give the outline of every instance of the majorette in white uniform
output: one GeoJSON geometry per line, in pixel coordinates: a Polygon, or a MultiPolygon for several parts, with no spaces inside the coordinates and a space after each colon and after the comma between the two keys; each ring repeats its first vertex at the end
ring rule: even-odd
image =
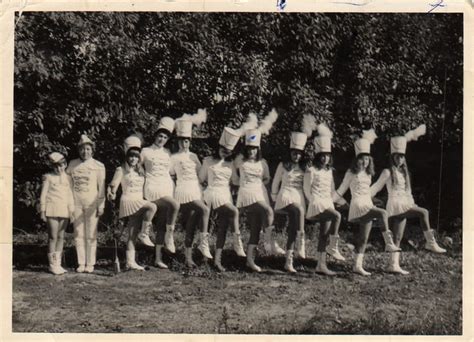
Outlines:
{"type": "MultiPolygon", "coordinates": [[[[70,214],[74,212],[75,208],[74,204],[74,200],[71,188],[72,186],[71,178],[66,174],[61,174],[51,173],[44,174],[43,179],[43,184],[40,199],[41,212],[45,212],[46,217],[70,218],[70,214]]],[[[65,160],[64,156],[58,152],[54,152],[49,155],[49,160],[53,163],[58,163],[65,160]]]]}
{"type": "MultiPolygon", "coordinates": [[[[241,157],[236,159],[236,167],[239,171],[240,175],[238,196],[237,197],[237,207],[239,208],[248,206],[258,202],[263,202],[270,203],[267,190],[263,182],[263,179],[269,179],[270,175],[267,162],[263,159],[256,161],[243,161],[241,157]]],[[[260,147],[261,133],[258,129],[247,130],[245,136],[246,146],[253,146],[260,147]]]]}
{"type": "MultiPolygon", "coordinates": [[[[117,188],[120,183],[122,190],[122,194],[120,200],[119,218],[129,217],[139,211],[143,206],[150,202],[145,200],[143,194],[144,189],[145,177],[137,172],[135,168],[131,168],[125,161],[124,165],[117,167],[110,185],[113,188],[117,188]]],[[[133,147],[140,148],[141,144],[140,140],[135,137],[130,137],[126,139],[126,148],[125,152],[127,153],[128,149],[133,147]]]]}
{"type": "MultiPolygon", "coordinates": [[[[353,174],[349,169],[345,175],[343,181],[338,189],[334,199],[338,199],[341,196],[350,188],[351,192],[351,199],[349,211],[348,220],[352,222],[365,215],[374,207],[372,200],[371,192],[370,188],[371,184],[371,175],[364,171],[359,172],[358,174],[353,174]]],[[[366,154],[370,154],[370,146],[376,136],[372,129],[363,133],[369,138],[360,138],[354,142],[355,154],[357,156],[362,153],[366,154]],[[365,133],[366,132],[372,132],[370,133],[365,133]]]]}
{"type": "MultiPolygon", "coordinates": [[[[216,160],[210,156],[204,159],[201,169],[199,172],[199,178],[201,182],[207,182],[207,187],[203,193],[203,198],[207,205],[212,209],[216,209],[223,205],[230,203],[232,204],[232,197],[230,189],[230,185],[232,174],[235,172],[233,162],[224,160],[216,160]]],[[[232,151],[240,138],[240,134],[235,130],[231,128],[225,127],[223,132],[219,141],[219,145],[224,147],[231,151],[232,151]]]]}
{"type": "MultiPolygon", "coordinates": [[[[291,204],[295,204],[300,206],[305,210],[306,205],[303,190],[304,169],[303,171],[299,165],[295,168],[289,171],[284,168],[283,163],[279,163],[272,182],[272,193],[278,193],[275,199],[275,210],[279,210],[284,208],[291,204]]],[[[291,135],[290,149],[304,150],[307,138],[306,134],[298,132],[292,132],[291,135]]]]}
{"type": "MultiPolygon", "coordinates": [[[[188,151],[182,151],[176,153],[171,156],[171,173],[176,174],[177,182],[174,194],[174,197],[178,203],[183,204],[202,199],[202,191],[198,177],[198,173],[201,166],[199,159],[195,153],[188,151]]],[[[178,137],[186,137],[191,138],[192,130],[192,120],[178,119],[176,122],[176,133],[178,137]]]]}
{"type": "MultiPolygon", "coordinates": [[[[71,161],[66,171],[72,178],[75,207],[75,219],[74,223],[75,233],[75,241],[79,267],[77,271],[81,272],[85,271],[92,272],[96,261],[97,235],[98,211],[103,212],[105,204],[105,168],[102,163],[92,158],[86,160],[76,159],[71,161]]],[[[94,146],[94,144],[86,135],[82,135],[77,147],[87,144],[94,146]]]]}
{"type": "MultiPolygon", "coordinates": [[[[149,201],[155,201],[166,196],[173,197],[174,189],[174,183],[170,175],[171,161],[171,153],[166,147],[159,147],[154,144],[141,150],[141,154],[142,162],[145,169],[145,178],[144,197],[149,201]]],[[[158,129],[165,129],[172,133],[174,129],[174,119],[167,117],[163,117],[160,122],[158,129]]]]}

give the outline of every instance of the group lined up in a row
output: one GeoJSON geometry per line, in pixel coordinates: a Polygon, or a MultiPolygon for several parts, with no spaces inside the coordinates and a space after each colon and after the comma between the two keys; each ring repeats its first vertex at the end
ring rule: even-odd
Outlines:
{"type": "MultiPolygon", "coordinates": [[[[426,129],[423,125],[405,135],[391,138],[391,167],[383,171],[376,183],[371,184],[374,166],[370,153],[370,146],[376,137],[374,130],[367,131],[354,143],[355,157],[340,186],[336,191],[332,172],[331,131],[323,124],[316,125],[313,115],[303,117],[303,132],[292,132],[288,158],[278,165],[271,187],[271,198],[274,202],[273,210],[266,188],[271,179],[267,163],[261,158],[260,143],[262,134],[268,134],[277,117],[274,110],[259,124],[256,116],[251,115],[239,129],[224,128],[214,155],[204,158],[202,165],[196,155],[190,151],[193,124],[198,125],[206,120],[206,111],[200,111],[195,116],[185,115],[177,120],[167,117],[161,119],[153,145],[142,149],[142,138],[136,135],[129,136],[124,142],[125,160],[116,170],[107,192],[108,199],[114,201],[118,187],[122,187],[119,218],[128,218],[127,267],[131,269],[144,270],[135,260],[135,244],[137,239],[156,250],[155,266],[167,268],[162,258],[163,247],[175,254],[173,233],[179,211],[181,211],[185,233],[185,257],[187,266],[193,267],[192,246],[196,226],[200,227],[199,250],[205,258],[212,259],[208,239],[208,226],[210,211],[215,210],[218,216],[217,235],[214,264],[220,271],[224,271],[221,261],[228,226],[233,232],[233,247],[238,256],[247,257],[247,266],[258,273],[262,269],[255,264],[255,255],[262,228],[266,253],[286,254],[285,271],[296,272],[293,266],[293,254],[305,258],[304,224],[306,219],[320,222],[317,272],[329,275],[335,274],[327,266],[325,255],[329,254],[338,260],[345,260],[338,249],[338,234],[341,216],[334,206],[334,202],[345,203],[343,196],[349,188],[351,195],[348,221],[360,224],[355,249],[354,273],[369,275],[363,268],[363,258],[373,219],[381,219],[386,251],[391,252],[388,271],[396,273],[407,274],[399,265],[400,245],[407,217],[419,217],[426,241],[425,248],[438,253],[446,252],[437,243],[429,223],[429,212],[415,204],[411,191],[410,177],[405,159],[406,143],[424,134],[426,129]],[[286,253],[273,238],[274,210],[288,213],[289,219],[286,253]],[[242,245],[239,227],[239,210],[246,210],[250,235],[246,254],[242,245]],[[312,165],[302,163],[305,144],[315,129],[319,133],[313,140],[315,155],[312,165]],[[371,198],[385,186],[389,193],[386,210],[375,207],[371,198]],[[167,217],[165,224],[156,224],[156,245],[151,241],[149,234],[156,211],[167,217]],[[180,151],[172,155],[165,146],[175,129],[180,151]],[[246,137],[243,153],[234,158],[233,151],[242,136],[246,137]],[[234,205],[231,193],[231,184],[239,186],[237,201],[234,205]]],[[[105,193],[105,167],[92,157],[96,145],[84,134],[78,144],[80,158],[73,160],[67,168],[64,156],[54,151],[49,157],[55,171],[44,176],[41,198],[41,216],[48,224],[50,233],[49,254],[50,272],[62,275],[61,259],[64,231],[69,219],[73,220],[78,264],[77,272],[93,272],[97,245],[97,219],[104,211],[105,193]]]]}

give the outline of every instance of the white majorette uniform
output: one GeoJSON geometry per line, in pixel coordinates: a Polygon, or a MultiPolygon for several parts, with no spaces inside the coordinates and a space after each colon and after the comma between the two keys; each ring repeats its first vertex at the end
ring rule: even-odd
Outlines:
{"type": "Polygon", "coordinates": [[[295,168],[289,171],[284,168],[283,163],[280,163],[277,168],[272,185],[272,193],[278,191],[278,186],[281,182],[281,187],[275,201],[275,210],[279,210],[284,208],[291,204],[300,205],[305,211],[305,206],[306,206],[303,189],[304,172],[299,165],[295,168]]]}
{"type": "Polygon", "coordinates": [[[216,160],[211,157],[204,158],[203,164],[199,172],[199,179],[202,181],[207,181],[208,185],[203,194],[203,198],[206,204],[212,209],[216,209],[225,204],[232,203],[232,197],[230,189],[230,183],[234,167],[232,161],[216,160]]]}
{"type": "Polygon", "coordinates": [[[145,205],[149,202],[143,198],[143,190],[145,181],[145,177],[139,174],[135,169],[130,167],[127,165],[117,167],[112,181],[111,186],[115,187],[120,183],[122,190],[122,194],[120,200],[119,218],[123,218],[134,214],[140,210],[145,205]]]}
{"type": "MultiPolygon", "coordinates": [[[[264,178],[270,179],[269,169],[267,162],[263,159],[254,162],[250,161],[242,161],[242,156],[241,156],[235,160],[236,169],[238,169],[240,174],[240,179],[233,182],[239,184],[239,189],[237,199],[237,207],[239,208],[248,206],[261,201],[271,204],[270,203],[267,190],[263,182],[264,178]]],[[[253,129],[246,132],[246,146],[259,146],[260,144],[261,132],[257,129],[253,129]]],[[[234,176],[238,176],[236,172],[234,176]]]]}
{"type": "Polygon", "coordinates": [[[416,205],[410,188],[406,183],[405,178],[401,172],[394,167],[393,172],[394,182],[392,182],[392,178],[388,169],[383,170],[377,182],[372,185],[371,190],[373,196],[381,190],[386,185],[388,193],[388,199],[386,209],[389,216],[399,215],[406,212],[411,209],[416,205]]]}
{"type": "MultiPolygon", "coordinates": [[[[80,159],[75,159],[71,161],[66,171],[72,178],[75,207],[75,218],[74,223],[76,248],[78,256],[78,263],[81,267],[85,265],[94,266],[96,259],[97,237],[98,210],[104,211],[105,201],[105,168],[102,163],[92,158],[84,161],[80,159]]],[[[95,145],[87,136],[82,135],[78,145],[88,144],[95,145]]]]}
{"type": "Polygon", "coordinates": [[[334,209],[333,198],[333,194],[335,189],[334,186],[333,174],[332,169],[318,169],[313,166],[309,168],[304,177],[304,191],[309,201],[306,218],[310,218],[318,215],[328,209],[334,209]]]}
{"type": "MultiPolygon", "coordinates": [[[[372,176],[363,170],[357,174],[353,174],[349,169],[345,175],[343,181],[334,196],[333,200],[337,199],[341,196],[350,188],[351,192],[351,199],[348,217],[348,221],[352,222],[368,213],[374,206],[372,199],[370,185],[371,187],[372,176]]],[[[363,138],[356,140],[354,144],[356,157],[357,156],[362,153],[366,154],[370,154],[370,145],[376,137],[375,133],[372,129],[364,132],[363,138]]]]}
{"type": "Polygon", "coordinates": [[[40,198],[41,212],[45,212],[46,217],[70,218],[70,214],[74,212],[75,208],[73,195],[71,189],[72,183],[69,175],[59,175],[52,173],[48,173],[43,176],[43,185],[40,198]]]}
{"type": "Polygon", "coordinates": [[[149,201],[156,201],[163,197],[168,196],[172,197],[174,190],[174,183],[170,175],[171,161],[171,154],[167,148],[159,147],[154,144],[149,147],[142,149],[141,154],[143,165],[145,169],[145,176],[144,197],[149,201]]]}
{"type": "Polygon", "coordinates": [[[179,152],[171,156],[171,173],[176,174],[177,180],[174,197],[177,202],[181,204],[188,203],[193,201],[202,199],[202,190],[199,183],[198,174],[201,164],[196,154],[192,152],[179,152]]]}

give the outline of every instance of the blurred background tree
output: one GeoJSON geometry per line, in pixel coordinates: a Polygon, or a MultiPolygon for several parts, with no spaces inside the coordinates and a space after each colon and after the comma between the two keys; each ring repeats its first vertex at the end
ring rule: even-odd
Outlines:
{"type": "Polygon", "coordinates": [[[46,172],[45,161],[48,153],[56,149],[67,154],[69,159],[77,157],[75,145],[83,132],[97,142],[96,158],[105,164],[109,174],[122,159],[121,143],[130,131],[137,130],[144,134],[147,143],[151,143],[160,117],[165,115],[177,117],[206,107],[209,118],[192,146],[202,159],[216,146],[221,130],[226,125],[237,127],[251,111],[263,117],[273,106],[281,114],[270,135],[264,138],[263,153],[273,170],[287,150],[290,131],[300,129],[302,114],[312,114],[321,122],[326,122],[334,132],[336,178],[339,182],[353,155],[351,135],[360,133],[362,129],[374,127],[380,136],[373,147],[378,172],[388,163],[388,140],[391,135],[402,133],[422,123],[427,123],[428,133],[421,141],[408,145],[408,160],[413,176],[415,197],[418,203],[429,208],[435,216],[438,212],[440,162],[443,157],[441,218],[447,230],[454,219],[462,217],[462,145],[463,24],[462,14],[331,14],[297,13],[198,13],[28,12],[23,14],[16,28],[15,46],[14,161],[14,225],[28,230],[39,224],[37,212],[41,174],[46,172]]]}

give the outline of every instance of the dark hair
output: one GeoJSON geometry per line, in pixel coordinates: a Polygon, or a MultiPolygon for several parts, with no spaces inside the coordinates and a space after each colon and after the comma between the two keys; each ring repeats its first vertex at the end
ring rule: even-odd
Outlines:
{"type": "Polygon", "coordinates": [[[289,149],[287,154],[282,162],[282,164],[285,169],[285,170],[290,171],[293,164],[293,162],[291,159],[291,151],[296,151],[300,153],[301,154],[301,158],[298,164],[303,171],[307,171],[306,170],[310,165],[308,164],[310,164],[308,160],[304,158],[304,151],[297,149],[289,149]]]}
{"type": "Polygon", "coordinates": [[[172,133],[168,130],[164,128],[161,128],[157,130],[154,135],[154,136],[156,140],[156,136],[160,133],[164,133],[169,137],[167,138],[171,138],[172,133]]]}
{"type": "Polygon", "coordinates": [[[145,176],[145,171],[142,165],[140,158],[140,151],[142,150],[136,147],[132,147],[130,148],[129,148],[126,154],[124,162],[122,166],[126,171],[127,164],[131,169],[131,167],[128,163],[128,158],[131,156],[135,156],[139,158],[139,162],[137,164],[133,169],[141,176],[145,176]]]}
{"type": "Polygon", "coordinates": [[[249,156],[249,152],[248,152],[250,148],[257,148],[257,152],[256,161],[260,161],[262,158],[261,149],[260,147],[252,146],[245,146],[242,153],[244,157],[244,160],[248,160],[249,156]]]}
{"type": "MultiPolygon", "coordinates": [[[[399,167],[398,168],[401,172],[405,179],[405,190],[407,190],[411,189],[411,179],[409,171],[406,163],[406,159],[405,158],[405,163],[399,167]]],[[[395,183],[395,179],[394,172],[397,167],[395,163],[394,158],[397,153],[392,153],[390,156],[390,168],[389,168],[391,176],[392,185],[396,184],[395,183]]]]}
{"type": "MultiPolygon", "coordinates": [[[[223,146],[219,145],[214,149],[212,154],[211,157],[215,160],[221,160],[219,153],[220,148],[223,148],[223,146]]],[[[234,160],[236,155],[235,150],[232,150],[230,155],[227,157],[223,159],[228,162],[229,162],[234,160]]]]}
{"type": "Polygon", "coordinates": [[[315,154],[313,161],[313,165],[318,169],[323,169],[323,167],[328,170],[331,169],[333,164],[333,160],[332,153],[328,152],[320,152],[315,154]],[[327,165],[323,165],[321,160],[323,155],[329,155],[330,157],[330,159],[327,165]]]}
{"type": "Polygon", "coordinates": [[[364,156],[368,156],[369,158],[369,163],[368,167],[364,170],[368,175],[372,176],[375,174],[374,169],[374,164],[372,156],[368,154],[364,153],[360,153],[353,159],[350,167],[350,171],[354,174],[356,174],[360,171],[358,165],[358,160],[362,158],[364,156]]]}

